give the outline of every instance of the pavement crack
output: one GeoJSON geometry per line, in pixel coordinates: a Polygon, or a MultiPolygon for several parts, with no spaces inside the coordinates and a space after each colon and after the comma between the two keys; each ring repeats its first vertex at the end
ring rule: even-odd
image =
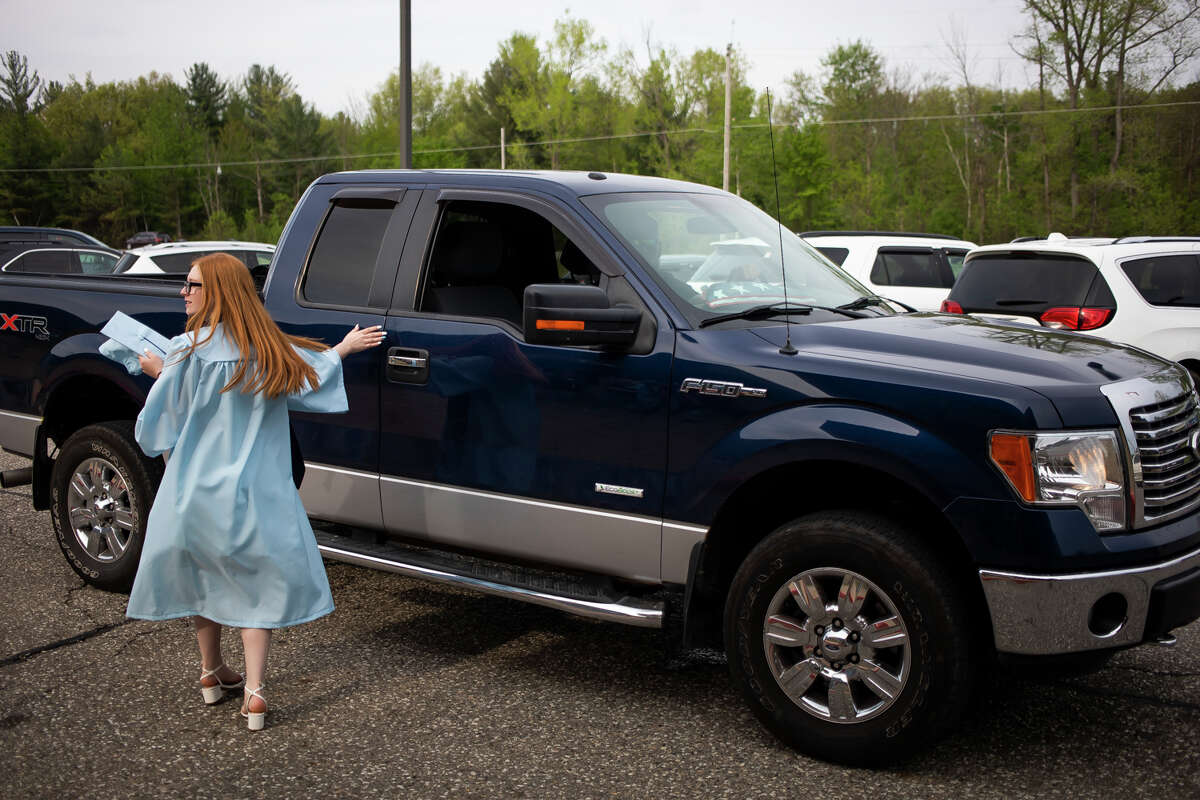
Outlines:
{"type": "Polygon", "coordinates": [[[112,655],[106,658],[112,659],[124,652],[127,648],[140,638],[152,635],[157,632],[157,629],[152,629],[148,630],[135,631],[133,635],[126,639],[112,655]]]}
{"type": "Polygon", "coordinates": [[[63,639],[23,651],[0,660],[0,668],[24,661],[39,654],[82,642],[128,623],[130,620],[126,619],[118,622],[101,625],[88,631],[63,639]]]}

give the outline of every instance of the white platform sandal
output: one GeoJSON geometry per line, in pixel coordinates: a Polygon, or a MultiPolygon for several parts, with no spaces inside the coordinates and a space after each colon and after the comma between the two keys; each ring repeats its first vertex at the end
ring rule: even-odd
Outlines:
{"type": "Polygon", "coordinates": [[[245,682],[244,677],[239,675],[239,680],[235,683],[223,683],[217,674],[228,665],[222,663],[212,670],[204,670],[202,663],[201,686],[202,696],[205,704],[212,705],[221,700],[225,691],[234,690],[244,687],[245,682]],[[202,682],[211,677],[217,678],[217,685],[207,686],[202,682]]]}
{"type": "Polygon", "coordinates": [[[249,703],[250,699],[255,697],[262,701],[265,708],[267,703],[266,699],[261,693],[265,688],[265,684],[261,684],[254,689],[245,690],[241,714],[247,721],[249,730],[254,731],[262,730],[264,728],[267,711],[257,712],[251,712],[249,709],[249,703]]]}

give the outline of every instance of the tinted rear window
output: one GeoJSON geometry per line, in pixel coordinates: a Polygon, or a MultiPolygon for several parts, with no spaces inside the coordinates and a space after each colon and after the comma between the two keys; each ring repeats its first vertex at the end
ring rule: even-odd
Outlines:
{"type": "Polygon", "coordinates": [[[45,273],[57,274],[66,273],[78,273],[80,270],[70,250],[31,250],[20,257],[6,267],[6,271],[45,273]]]}
{"type": "Polygon", "coordinates": [[[1113,305],[1112,298],[1097,269],[1090,261],[1064,256],[1003,254],[995,256],[980,256],[969,261],[950,293],[950,299],[957,301],[967,312],[984,310],[1002,313],[1036,313],[1053,306],[1079,307],[1088,304],[1089,298],[1095,305],[1113,305]]]}
{"type": "Polygon", "coordinates": [[[949,288],[953,282],[952,275],[944,274],[932,249],[905,248],[905,249],[881,249],[877,255],[871,271],[871,281],[877,285],[888,286],[939,288],[949,288]]]}
{"type": "Polygon", "coordinates": [[[166,273],[183,274],[189,272],[192,262],[201,257],[218,251],[208,251],[204,252],[171,253],[152,256],[151,260],[166,273]]]}
{"type": "Polygon", "coordinates": [[[1194,255],[1175,255],[1139,259],[1122,263],[1122,269],[1145,300],[1152,305],[1200,307],[1200,258],[1194,255]]]}
{"type": "Polygon", "coordinates": [[[844,264],[849,252],[848,248],[838,247],[815,247],[818,251],[836,265],[841,266],[844,264]]]}
{"type": "Polygon", "coordinates": [[[394,208],[392,204],[372,204],[360,202],[355,204],[336,205],[332,209],[314,247],[304,280],[302,292],[305,299],[311,302],[341,306],[368,307],[377,256],[394,208]]]}

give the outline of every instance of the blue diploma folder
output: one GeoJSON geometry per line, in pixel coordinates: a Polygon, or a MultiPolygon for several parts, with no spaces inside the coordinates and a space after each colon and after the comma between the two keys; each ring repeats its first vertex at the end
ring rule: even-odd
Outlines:
{"type": "Polygon", "coordinates": [[[165,359],[170,340],[156,331],[121,312],[117,311],[99,332],[111,340],[101,345],[100,352],[107,357],[122,363],[130,374],[140,374],[141,370],[136,358],[147,350],[165,359]]]}

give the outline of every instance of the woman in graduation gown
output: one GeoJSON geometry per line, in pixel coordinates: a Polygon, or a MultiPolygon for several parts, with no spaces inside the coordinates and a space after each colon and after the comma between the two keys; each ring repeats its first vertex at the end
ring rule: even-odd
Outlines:
{"type": "Polygon", "coordinates": [[[217,703],[225,690],[244,688],[242,711],[252,731],[263,728],[267,705],[262,693],[271,629],[301,624],[332,612],[333,603],[325,571],[305,510],[292,480],[288,410],[333,413],[348,411],[341,366],[343,357],[380,344],[384,335],[378,326],[353,330],[335,347],[283,333],[266,314],[243,262],[220,252],[194,261],[182,291],[187,319],[185,333],[172,340],[165,360],[148,354],[140,358],[143,370],[157,379],[135,424],[136,441],[149,456],[168,455],[165,472],[149,515],[146,538],[127,610],[128,617],[156,620],[193,616],[202,658],[201,691],[206,703],[217,703]],[[221,625],[241,627],[246,667],[245,678],[225,664],[221,652],[221,625]]]}

